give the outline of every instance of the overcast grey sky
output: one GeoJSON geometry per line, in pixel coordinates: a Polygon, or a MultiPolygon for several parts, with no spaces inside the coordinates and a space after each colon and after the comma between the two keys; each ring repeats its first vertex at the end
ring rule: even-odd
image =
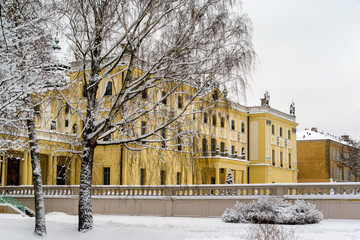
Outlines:
{"type": "Polygon", "coordinates": [[[290,104],[293,99],[296,106],[296,117],[299,124],[298,131],[308,128],[314,127],[339,136],[345,134],[360,141],[360,4],[360,0],[243,0],[243,10],[248,13],[253,23],[254,31],[254,46],[258,56],[258,60],[253,78],[250,84],[251,90],[247,92],[247,105],[259,105],[265,90],[270,91],[270,106],[288,113],[290,104]]]}

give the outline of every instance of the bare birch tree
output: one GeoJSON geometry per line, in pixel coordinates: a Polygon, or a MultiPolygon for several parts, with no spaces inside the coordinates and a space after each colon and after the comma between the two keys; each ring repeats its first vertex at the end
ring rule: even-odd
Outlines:
{"type": "MultiPolygon", "coordinates": [[[[200,1],[186,0],[177,1],[169,0],[69,0],[55,3],[61,8],[63,28],[76,59],[76,64],[72,70],[78,73],[76,80],[83,82],[84,90],[86,114],[78,110],[79,117],[84,121],[84,128],[82,132],[82,145],[83,149],[80,180],[79,213],[79,231],[85,232],[93,228],[91,193],[91,186],[95,147],[99,145],[114,144],[121,144],[132,150],[139,150],[154,146],[155,142],[174,142],[182,134],[177,125],[183,119],[201,111],[195,103],[200,104],[200,100],[214,89],[222,89],[230,82],[243,86],[252,69],[254,54],[251,39],[251,23],[247,15],[241,13],[241,9],[231,11],[235,1],[209,0],[200,1]],[[181,108],[174,109],[174,103],[178,97],[184,96],[181,108]],[[110,141],[100,141],[109,136],[113,136],[110,141]],[[112,92],[110,98],[106,91],[110,88],[112,92]],[[121,76],[121,80],[118,84],[114,79],[121,76]],[[164,129],[171,133],[163,134],[164,129]],[[144,119],[151,120],[148,124],[144,119]]],[[[74,100],[66,99],[67,103],[72,104],[75,111],[74,100]]],[[[218,100],[214,96],[213,102],[218,100]]]]}
{"type": "MultiPolygon", "coordinates": [[[[35,125],[35,114],[36,108],[53,89],[60,86],[65,79],[58,73],[56,64],[53,60],[51,44],[52,38],[46,25],[51,13],[42,2],[37,0],[17,0],[15,1],[5,0],[0,2],[1,31],[0,46],[0,118],[2,129],[18,129],[27,135],[33,173],[35,209],[35,227],[34,234],[40,236],[46,235],[45,210],[43,195],[41,175],[39,147],[35,125]]],[[[17,142],[13,143],[7,142],[6,144],[16,146],[17,142]]]]}

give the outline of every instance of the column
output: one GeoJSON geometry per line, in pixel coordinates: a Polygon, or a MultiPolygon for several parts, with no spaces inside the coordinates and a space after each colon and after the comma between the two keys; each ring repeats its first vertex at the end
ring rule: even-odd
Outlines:
{"type": "Polygon", "coordinates": [[[31,157],[29,153],[26,152],[26,156],[28,156],[25,158],[29,159],[27,161],[27,185],[31,185],[33,184],[32,173],[31,157]]]}
{"type": "Polygon", "coordinates": [[[23,158],[24,159],[20,160],[20,185],[27,185],[27,179],[28,181],[27,174],[28,173],[27,170],[28,166],[27,162],[28,160],[28,156],[25,150],[23,154],[23,158]]]}
{"type": "Polygon", "coordinates": [[[52,181],[52,185],[56,185],[57,173],[57,161],[58,157],[57,156],[53,156],[52,159],[52,175],[51,177],[52,181]]]}
{"type": "Polygon", "coordinates": [[[220,167],[216,167],[215,170],[215,184],[220,184],[220,167]]]}
{"type": "Polygon", "coordinates": [[[80,180],[81,164],[81,157],[80,159],[77,157],[74,158],[75,162],[76,169],[77,171],[75,173],[75,184],[79,184],[78,185],[80,184],[80,180]]]}
{"type": "Polygon", "coordinates": [[[6,182],[5,181],[5,176],[6,162],[6,158],[5,156],[1,156],[0,161],[1,159],[0,167],[1,175],[0,173],[1,177],[1,182],[0,186],[5,186],[6,182]]]}
{"type": "Polygon", "coordinates": [[[72,158],[71,161],[70,166],[70,170],[69,174],[70,178],[70,185],[75,185],[76,171],[76,162],[75,164],[76,159],[74,158],[72,158]]]}
{"type": "Polygon", "coordinates": [[[48,185],[52,185],[52,173],[53,163],[52,159],[53,161],[53,157],[52,155],[48,155],[47,164],[46,180],[46,184],[48,185]]]}
{"type": "Polygon", "coordinates": [[[234,170],[234,183],[237,184],[239,183],[239,170],[235,169],[237,170],[234,170]]]}

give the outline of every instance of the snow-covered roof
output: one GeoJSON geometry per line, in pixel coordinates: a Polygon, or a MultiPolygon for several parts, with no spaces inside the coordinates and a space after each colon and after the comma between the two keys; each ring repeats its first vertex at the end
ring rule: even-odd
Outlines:
{"type": "Polygon", "coordinates": [[[349,142],[345,141],[343,138],[327,133],[323,131],[319,131],[316,129],[305,129],[305,130],[297,132],[297,141],[301,141],[318,140],[329,140],[345,145],[350,145],[349,142]]]}

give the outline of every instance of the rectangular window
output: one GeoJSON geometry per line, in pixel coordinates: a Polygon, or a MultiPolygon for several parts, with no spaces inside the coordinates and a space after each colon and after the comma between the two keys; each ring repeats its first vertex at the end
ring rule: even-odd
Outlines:
{"type": "Polygon", "coordinates": [[[39,115],[40,113],[40,105],[36,105],[34,108],[34,111],[35,115],[39,115]]]}
{"type": "Polygon", "coordinates": [[[51,121],[50,130],[51,130],[55,131],[56,129],[56,121],[54,120],[51,121]]]}
{"type": "Polygon", "coordinates": [[[141,121],[141,135],[145,135],[146,134],[146,130],[147,126],[145,125],[147,125],[146,121],[141,121]]]}
{"type": "Polygon", "coordinates": [[[275,135],[275,126],[273,125],[271,125],[271,131],[272,135],[275,135]]]}
{"type": "Polygon", "coordinates": [[[289,169],[291,169],[291,153],[289,153],[288,156],[288,161],[289,169]]]}
{"type": "Polygon", "coordinates": [[[77,125],[75,122],[72,127],[72,133],[75,134],[77,133],[77,125]]]}
{"type": "Polygon", "coordinates": [[[235,122],[233,119],[231,122],[231,130],[234,131],[235,131],[235,122]]]}
{"type": "Polygon", "coordinates": [[[221,117],[221,128],[224,128],[225,124],[225,120],[224,117],[221,117]]]}
{"type": "Polygon", "coordinates": [[[338,156],[337,158],[338,152],[336,148],[335,151],[335,160],[337,160],[338,156]]]}
{"type": "Polygon", "coordinates": [[[142,99],[147,99],[148,95],[147,93],[147,89],[144,89],[141,94],[142,94],[142,99]]]}
{"type": "Polygon", "coordinates": [[[162,101],[163,104],[166,105],[167,104],[167,98],[165,96],[166,96],[166,92],[165,91],[162,91],[162,98],[164,98],[162,101]],[[164,97],[165,97],[165,98],[164,97]]]}
{"type": "Polygon", "coordinates": [[[69,121],[67,120],[65,120],[65,127],[68,127],[69,123],[69,121]]]}
{"type": "Polygon", "coordinates": [[[165,142],[166,136],[166,131],[164,127],[162,130],[161,128],[161,138],[162,136],[161,146],[162,148],[166,148],[166,140],[165,142]]]}
{"type": "Polygon", "coordinates": [[[283,152],[280,152],[280,167],[283,167],[283,152]]]}
{"type": "Polygon", "coordinates": [[[104,167],[103,170],[103,185],[110,185],[110,167],[104,167]]]}
{"type": "Polygon", "coordinates": [[[111,96],[112,94],[112,90],[113,86],[112,88],[112,83],[113,82],[109,81],[106,88],[105,95],[106,96],[111,96]]]}
{"type": "Polygon", "coordinates": [[[180,136],[178,136],[177,139],[177,148],[180,152],[182,149],[182,140],[180,136]]]}
{"type": "Polygon", "coordinates": [[[183,104],[182,97],[180,96],[178,96],[178,109],[182,109],[183,108],[183,104]]]}
{"type": "Polygon", "coordinates": [[[225,144],[226,143],[222,142],[220,144],[220,155],[223,156],[225,155],[225,144]]]}
{"type": "Polygon", "coordinates": [[[141,168],[143,169],[140,169],[140,185],[145,185],[145,169],[141,168]]]}
{"type": "Polygon", "coordinates": [[[207,156],[207,141],[204,137],[202,140],[202,148],[203,156],[207,156]]]}
{"type": "Polygon", "coordinates": [[[292,131],[288,130],[288,139],[291,139],[291,132],[292,131]]]}
{"type": "Polygon", "coordinates": [[[56,185],[65,185],[66,177],[66,170],[64,165],[57,165],[57,172],[56,185]]]}
{"type": "Polygon", "coordinates": [[[233,157],[235,153],[235,146],[231,146],[231,153],[233,157]]]}
{"type": "Polygon", "coordinates": [[[338,179],[338,168],[335,168],[335,179],[338,179]]]}
{"type": "Polygon", "coordinates": [[[163,169],[160,173],[160,179],[161,177],[160,181],[160,185],[165,185],[165,172],[163,169]]]}
{"type": "Polygon", "coordinates": [[[203,117],[203,121],[206,125],[208,122],[208,117],[206,112],[204,112],[203,117]]]}
{"type": "Polygon", "coordinates": [[[275,166],[275,150],[272,150],[272,165],[275,166]]]}
{"type": "Polygon", "coordinates": [[[68,114],[70,110],[70,106],[67,104],[66,103],[65,110],[65,114],[68,114]]]}
{"type": "Polygon", "coordinates": [[[82,91],[83,89],[82,94],[83,97],[87,97],[87,88],[84,84],[83,86],[83,87],[82,91]]]}
{"type": "Polygon", "coordinates": [[[177,172],[177,180],[176,181],[177,185],[181,185],[181,172],[177,172]]]}
{"type": "Polygon", "coordinates": [[[280,129],[280,134],[279,134],[281,138],[283,135],[282,129],[283,130],[281,126],[280,129]]]}
{"type": "Polygon", "coordinates": [[[241,123],[241,132],[244,133],[245,131],[245,124],[243,123],[241,123]]]}
{"type": "Polygon", "coordinates": [[[216,119],[216,114],[214,114],[212,118],[212,125],[215,126],[216,126],[216,122],[217,118],[216,119]]]}

